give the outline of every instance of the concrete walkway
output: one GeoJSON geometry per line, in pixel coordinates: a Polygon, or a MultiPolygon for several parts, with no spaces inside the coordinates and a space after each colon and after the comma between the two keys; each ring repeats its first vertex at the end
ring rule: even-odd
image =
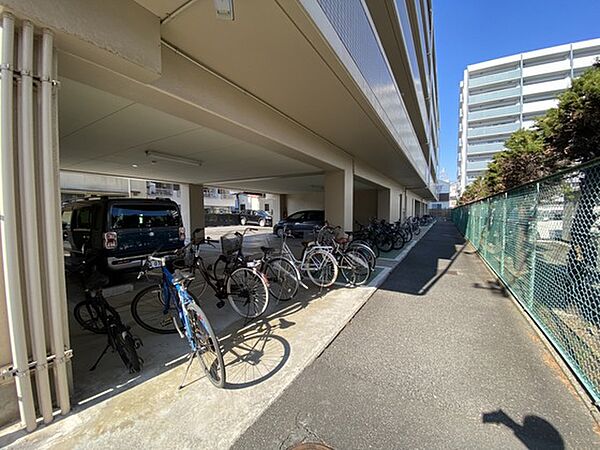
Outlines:
{"type": "Polygon", "coordinates": [[[588,408],[512,300],[505,295],[471,247],[466,245],[451,223],[436,223],[336,339],[311,366],[307,368],[242,436],[233,447],[240,449],[287,449],[301,442],[324,443],[337,449],[392,448],[600,448],[600,428],[588,408]]]}

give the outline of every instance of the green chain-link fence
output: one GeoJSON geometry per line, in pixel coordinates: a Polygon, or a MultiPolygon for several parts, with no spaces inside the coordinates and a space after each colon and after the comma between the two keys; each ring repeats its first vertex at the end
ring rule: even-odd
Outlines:
{"type": "Polygon", "coordinates": [[[452,212],[453,221],[493,270],[542,329],[588,389],[596,402],[600,402],[600,160],[482,200],[456,208],[452,212]]]}

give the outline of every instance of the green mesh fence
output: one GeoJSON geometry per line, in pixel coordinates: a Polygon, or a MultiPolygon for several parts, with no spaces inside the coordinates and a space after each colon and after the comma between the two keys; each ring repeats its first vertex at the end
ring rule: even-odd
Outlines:
{"type": "Polygon", "coordinates": [[[486,199],[456,208],[452,212],[452,220],[550,339],[592,395],[596,403],[600,402],[600,160],[486,199]]]}

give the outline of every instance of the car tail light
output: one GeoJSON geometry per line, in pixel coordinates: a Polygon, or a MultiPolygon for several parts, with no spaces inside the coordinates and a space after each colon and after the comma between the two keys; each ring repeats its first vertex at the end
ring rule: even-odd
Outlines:
{"type": "Polygon", "coordinates": [[[115,232],[107,232],[103,234],[103,238],[104,248],[108,250],[114,249],[117,247],[118,243],[117,233],[115,232]]]}
{"type": "Polygon", "coordinates": [[[184,227],[179,227],[179,239],[183,241],[184,241],[186,236],[185,229],[184,227]]]}

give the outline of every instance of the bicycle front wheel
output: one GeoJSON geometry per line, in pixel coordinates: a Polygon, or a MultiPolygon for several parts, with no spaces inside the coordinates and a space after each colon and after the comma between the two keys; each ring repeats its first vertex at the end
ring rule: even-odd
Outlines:
{"type": "Polygon", "coordinates": [[[269,292],[272,296],[281,301],[285,301],[289,300],[295,296],[299,288],[299,281],[296,269],[292,262],[282,257],[278,257],[267,260],[264,269],[264,273],[267,279],[269,292]]]}
{"type": "Polygon", "coordinates": [[[367,282],[372,272],[368,262],[360,252],[352,250],[345,253],[342,257],[342,263],[340,267],[343,276],[347,282],[355,286],[363,285],[367,282]]]}
{"type": "Polygon", "coordinates": [[[336,281],[338,274],[338,265],[333,255],[324,251],[319,250],[315,251],[311,251],[306,257],[305,264],[306,271],[311,282],[317,286],[322,287],[329,287],[336,281]]]}
{"type": "Polygon", "coordinates": [[[211,383],[220,388],[225,387],[226,378],[225,367],[219,342],[207,318],[199,306],[194,303],[190,303],[186,308],[187,313],[192,333],[191,337],[195,347],[197,347],[193,349],[197,354],[200,364],[211,383]]]}
{"type": "Polygon", "coordinates": [[[227,296],[230,304],[235,311],[244,318],[255,318],[262,314],[267,308],[269,299],[269,292],[267,284],[263,276],[251,269],[243,267],[234,270],[227,279],[227,296]]]}
{"type": "Polygon", "coordinates": [[[112,339],[116,349],[123,362],[128,369],[130,373],[136,373],[141,371],[142,365],[142,361],[137,353],[135,341],[129,330],[125,329],[114,327],[112,333],[112,339]]]}

